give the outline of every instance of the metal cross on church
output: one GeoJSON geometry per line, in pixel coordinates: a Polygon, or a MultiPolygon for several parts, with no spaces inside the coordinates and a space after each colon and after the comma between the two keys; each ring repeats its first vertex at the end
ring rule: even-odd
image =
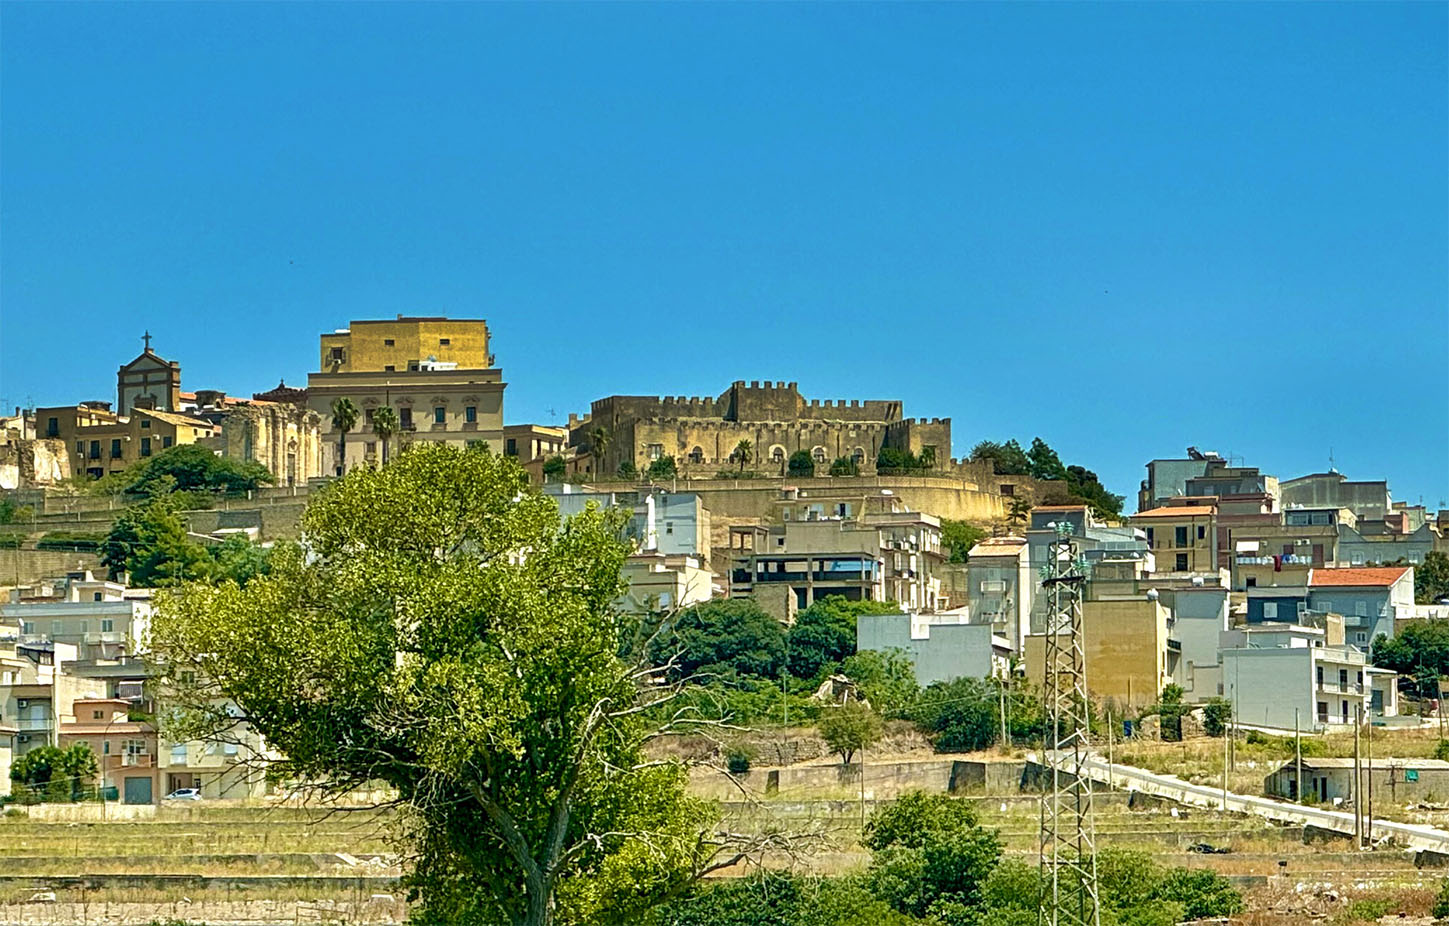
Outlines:
{"type": "Polygon", "coordinates": [[[152,337],[149,333],[148,329],[143,335],[143,340],[145,347],[145,351],[150,351],[150,342],[152,337]]]}

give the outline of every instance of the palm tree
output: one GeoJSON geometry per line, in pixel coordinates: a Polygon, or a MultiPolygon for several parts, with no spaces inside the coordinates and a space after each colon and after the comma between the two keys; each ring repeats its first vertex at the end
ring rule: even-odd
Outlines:
{"type": "Polygon", "coordinates": [[[1028,498],[1016,497],[1011,500],[1008,517],[1008,522],[1013,525],[1025,522],[1033,506],[1028,498]]]}
{"type": "Polygon", "coordinates": [[[739,472],[742,473],[745,464],[750,461],[752,452],[752,442],[748,439],[743,439],[738,442],[734,451],[734,455],[737,459],[739,467],[739,472]]]}
{"type": "Polygon", "coordinates": [[[333,401],[331,406],[332,416],[332,426],[339,434],[339,446],[337,466],[337,475],[342,476],[345,471],[346,436],[356,425],[359,415],[359,411],[352,401],[346,397],[339,397],[333,401]]]}
{"type": "Polygon", "coordinates": [[[388,445],[390,439],[400,428],[398,416],[395,410],[388,405],[377,410],[374,414],[372,422],[373,430],[381,443],[381,461],[384,466],[388,458],[388,445]]]}
{"type": "Polygon", "coordinates": [[[611,439],[611,435],[607,428],[601,426],[594,429],[590,435],[591,451],[594,461],[595,471],[601,474],[605,472],[604,462],[611,439]]]}

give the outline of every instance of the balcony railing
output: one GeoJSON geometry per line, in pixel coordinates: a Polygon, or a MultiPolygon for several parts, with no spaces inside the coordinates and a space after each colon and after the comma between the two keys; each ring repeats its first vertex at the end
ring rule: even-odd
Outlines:
{"type": "Polygon", "coordinates": [[[1323,692],[1349,694],[1357,694],[1361,695],[1363,692],[1363,686],[1355,682],[1341,683],[1335,680],[1328,680],[1318,684],[1318,689],[1323,692]]]}

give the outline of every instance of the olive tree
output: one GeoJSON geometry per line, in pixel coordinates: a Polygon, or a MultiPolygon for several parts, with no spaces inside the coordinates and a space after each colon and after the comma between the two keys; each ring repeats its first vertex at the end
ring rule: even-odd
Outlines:
{"type": "Polygon", "coordinates": [[[714,807],[684,794],[685,771],[677,762],[647,758],[643,746],[686,720],[670,703],[681,682],[643,658],[649,641],[613,607],[626,552],[615,515],[593,509],[561,522],[554,502],[532,489],[518,464],[486,450],[419,444],[384,468],[355,470],[315,494],[302,519],[302,542],[276,546],[269,571],[246,584],[189,585],[164,596],[152,635],[185,735],[247,723],[287,756],[272,771],[335,796],[380,782],[395,789],[413,865],[408,880],[419,903],[414,920],[425,923],[528,924],[624,922],[683,890],[708,870],[733,863],[769,839],[742,840],[717,831],[714,807]]]}

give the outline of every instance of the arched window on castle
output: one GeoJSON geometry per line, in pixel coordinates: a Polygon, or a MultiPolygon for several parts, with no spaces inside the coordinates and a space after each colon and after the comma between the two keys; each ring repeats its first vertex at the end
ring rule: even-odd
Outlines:
{"type": "Polygon", "coordinates": [[[704,457],[702,448],[700,446],[696,446],[688,453],[688,459],[691,464],[700,464],[704,462],[704,457]]]}

